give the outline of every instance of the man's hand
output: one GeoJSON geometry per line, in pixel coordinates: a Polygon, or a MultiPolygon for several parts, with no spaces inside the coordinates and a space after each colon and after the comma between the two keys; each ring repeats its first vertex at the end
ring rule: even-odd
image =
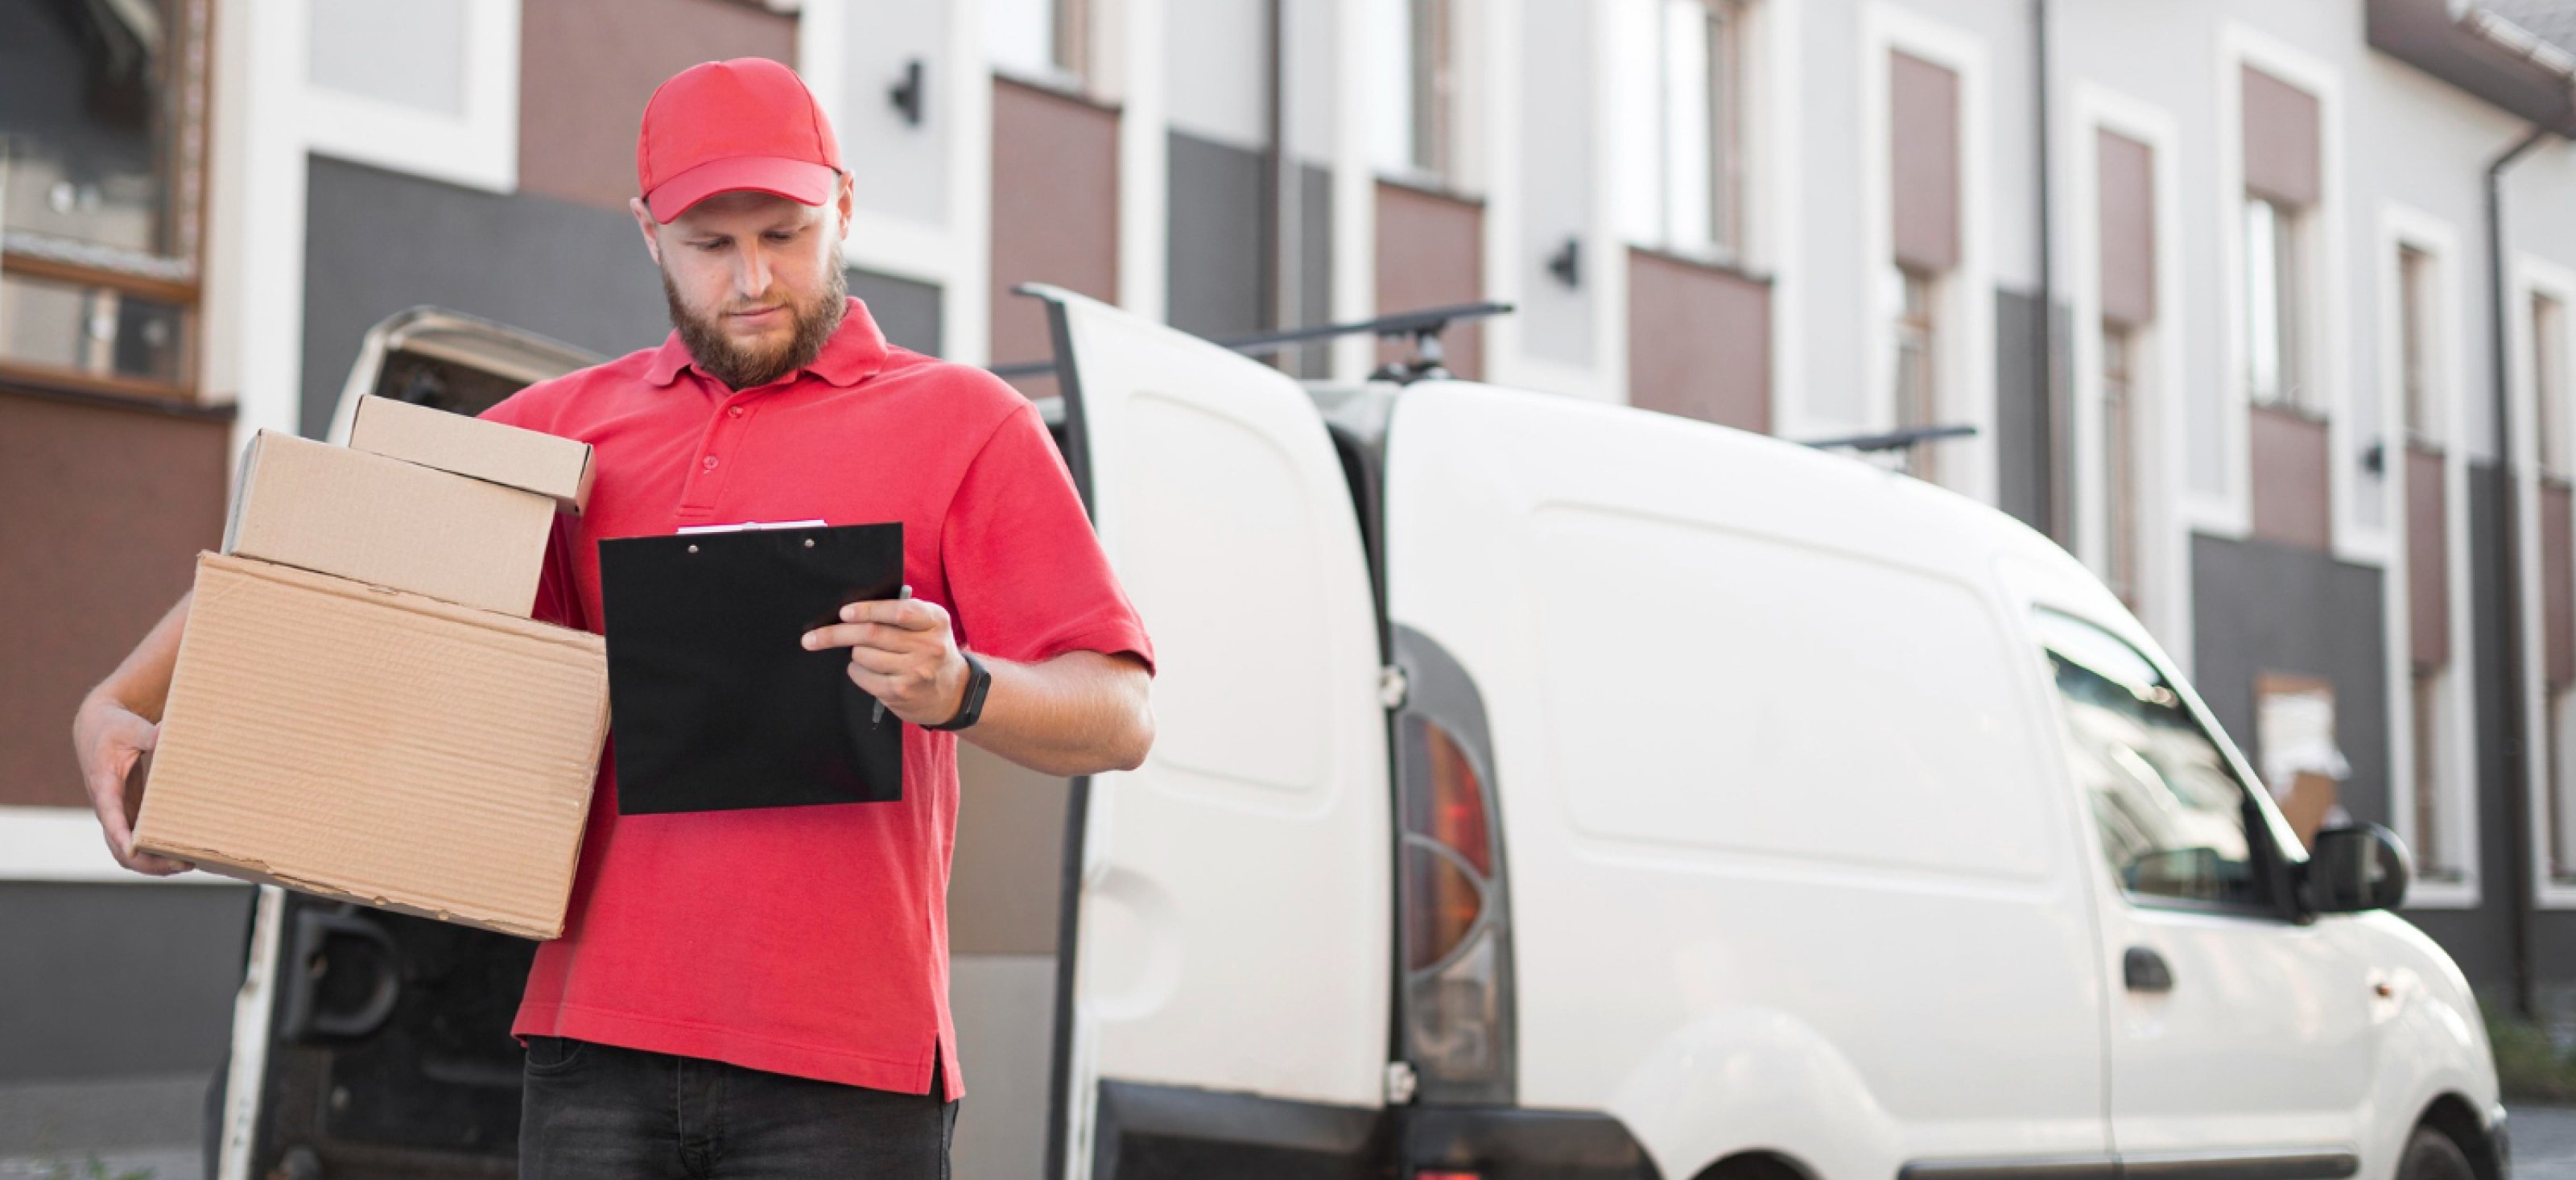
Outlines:
{"type": "Polygon", "coordinates": [[[190,870],[193,866],[177,860],[135,850],[132,823],[141,799],[128,800],[125,783],[137,760],[157,743],[157,726],[108,696],[92,695],[76,714],[73,737],[84,784],[114,860],[127,869],[154,876],[166,876],[190,870]]]}
{"type": "Polygon", "coordinates": [[[954,642],[949,614],[940,606],[918,599],[866,601],[849,605],[840,611],[841,622],[806,633],[803,643],[808,650],[842,647],[850,649],[849,675],[853,682],[902,720],[921,727],[949,722],[962,705],[968,667],[954,642]]]}

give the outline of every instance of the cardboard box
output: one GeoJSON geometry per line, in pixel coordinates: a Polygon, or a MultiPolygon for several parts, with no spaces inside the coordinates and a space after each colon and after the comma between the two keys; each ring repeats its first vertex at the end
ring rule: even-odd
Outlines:
{"type": "Polygon", "coordinates": [[[525,618],[533,608],[555,510],[552,502],[541,496],[398,460],[264,430],[250,444],[223,547],[224,552],[414,593],[525,618]]]}
{"type": "Polygon", "coordinates": [[[204,553],[138,822],[138,845],[213,872],[536,939],[560,935],[607,724],[605,642],[592,635],[264,562],[204,553]]]}
{"type": "Polygon", "coordinates": [[[546,496],[564,510],[577,513],[584,508],[594,472],[589,444],[378,396],[359,398],[350,430],[349,447],[546,496]]]}

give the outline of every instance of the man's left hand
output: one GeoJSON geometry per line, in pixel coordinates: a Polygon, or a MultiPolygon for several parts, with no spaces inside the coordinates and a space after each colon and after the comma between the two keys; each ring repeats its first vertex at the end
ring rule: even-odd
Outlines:
{"type": "Polygon", "coordinates": [[[841,622],[806,633],[802,643],[808,649],[849,648],[851,681],[904,721],[919,726],[942,724],[954,717],[962,704],[968,668],[954,641],[949,613],[939,606],[916,598],[866,601],[845,606],[840,613],[841,622]]]}

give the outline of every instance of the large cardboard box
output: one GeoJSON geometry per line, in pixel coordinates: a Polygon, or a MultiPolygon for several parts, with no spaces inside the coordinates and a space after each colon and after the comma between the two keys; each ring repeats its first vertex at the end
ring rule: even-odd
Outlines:
{"type": "Polygon", "coordinates": [[[358,400],[351,427],[349,447],[543,495],[555,500],[562,510],[578,513],[584,508],[594,472],[591,448],[584,443],[379,396],[366,396],[358,400]]]}
{"type": "Polygon", "coordinates": [[[408,462],[263,430],[249,445],[223,548],[226,552],[523,617],[533,608],[556,505],[545,497],[408,462]]]}
{"type": "Polygon", "coordinates": [[[195,592],[137,823],[138,846],[226,875],[538,939],[560,935],[607,723],[605,645],[598,636],[288,567],[207,553],[199,558],[195,592]]]}

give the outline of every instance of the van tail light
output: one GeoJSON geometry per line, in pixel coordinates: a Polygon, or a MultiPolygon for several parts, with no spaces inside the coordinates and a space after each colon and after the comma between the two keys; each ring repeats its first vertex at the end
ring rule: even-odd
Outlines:
{"type": "Polygon", "coordinates": [[[1417,1169],[1414,1174],[1416,1180],[1482,1180],[1481,1175],[1475,1171],[1443,1169],[1417,1169]]]}
{"type": "Polygon", "coordinates": [[[1419,1073],[1425,1098],[1490,1101],[1509,1093],[1505,992],[1507,923],[1489,787],[1475,757],[1444,727],[1417,714],[1399,724],[1405,828],[1401,843],[1406,1054],[1419,1073]]]}

